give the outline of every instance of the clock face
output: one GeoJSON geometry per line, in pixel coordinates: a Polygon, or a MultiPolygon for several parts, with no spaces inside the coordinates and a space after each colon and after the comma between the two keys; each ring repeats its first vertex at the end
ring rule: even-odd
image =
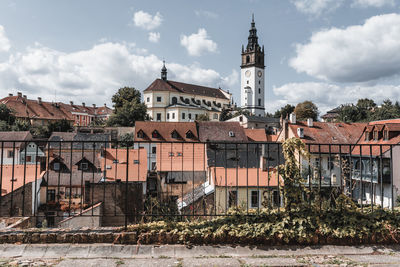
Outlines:
{"type": "Polygon", "coordinates": [[[249,71],[248,69],[245,73],[246,78],[247,77],[250,77],[251,73],[250,69],[249,71]]]}
{"type": "Polygon", "coordinates": [[[261,77],[262,75],[262,71],[258,71],[258,77],[261,77]]]}

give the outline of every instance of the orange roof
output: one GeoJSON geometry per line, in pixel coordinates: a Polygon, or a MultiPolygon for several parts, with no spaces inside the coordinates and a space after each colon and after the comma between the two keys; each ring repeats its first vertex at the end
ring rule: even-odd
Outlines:
{"type": "Polygon", "coordinates": [[[369,125],[381,124],[392,123],[396,123],[396,124],[400,123],[400,118],[396,119],[383,120],[370,122],[369,121],[369,125]]]}
{"type": "Polygon", "coordinates": [[[262,142],[276,142],[277,138],[277,135],[267,135],[265,129],[244,129],[244,130],[249,141],[262,142]]]}
{"type": "Polygon", "coordinates": [[[122,181],[126,181],[127,177],[127,166],[128,164],[128,181],[134,182],[136,181],[141,182],[145,182],[147,178],[147,155],[148,151],[144,148],[136,149],[129,149],[129,163],[127,164],[127,149],[110,149],[105,150],[105,158],[102,158],[102,162],[101,167],[104,172],[104,167],[106,167],[106,174],[107,180],[115,180],[119,179],[122,181]]]}
{"type": "MultiPolygon", "coordinates": [[[[339,122],[341,123],[325,122],[314,122],[312,127],[308,127],[306,122],[297,122],[297,124],[289,124],[290,129],[292,130],[295,137],[299,137],[297,134],[297,128],[303,128],[304,134],[304,138],[301,139],[304,143],[309,144],[331,144],[331,153],[337,153],[339,150],[339,146],[335,146],[335,144],[355,144],[360,138],[367,124],[365,123],[347,123],[339,122]]],[[[320,151],[318,146],[310,146],[311,152],[316,152],[329,153],[329,146],[326,145],[322,145],[320,151]]],[[[347,146],[343,146],[341,150],[342,153],[345,153],[349,152],[349,148],[347,146]]]]}
{"type": "Polygon", "coordinates": [[[194,142],[198,142],[198,134],[195,122],[161,122],[137,121],[135,124],[135,141],[159,141],[180,142],[187,141],[194,142]],[[157,131],[161,138],[153,138],[153,131],[157,131]],[[186,135],[189,131],[193,133],[194,138],[187,138],[186,135]],[[175,130],[178,134],[178,138],[173,138],[172,134],[175,130]],[[144,137],[139,139],[138,134],[139,132],[144,132],[144,137]]]}
{"type": "Polygon", "coordinates": [[[15,96],[9,96],[4,98],[0,100],[0,103],[5,104],[11,109],[15,112],[15,116],[19,118],[39,119],[52,120],[58,120],[65,119],[70,121],[74,120],[72,112],[81,113],[85,113],[93,116],[98,115],[111,114],[112,110],[107,107],[92,107],[80,105],[74,105],[71,101],[71,104],[67,104],[59,102],[50,102],[35,100],[28,99],[19,95],[15,96]]]}
{"type": "MultiPolygon", "coordinates": [[[[258,168],[237,168],[211,167],[210,170],[211,176],[214,178],[212,182],[217,186],[249,186],[253,187],[258,186],[277,186],[277,172],[275,169],[271,169],[268,171],[264,171],[258,168]]],[[[280,183],[282,184],[282,180],[280,183]]]]}
{"type": "Polygon", "coordinates": [[[205,144],[187,143],[174,144],[170,143],[159,143],[156,148],[157,152],[157,171],[206,171],[207,158],[205,156],[205,144]]]}
{"type": "MultiPolygon", "coordinates": [[[[11,165],[3,165],[2,172],[2,183],[1,187],[2,195],[9,193],[13,190],[16,190],[24,185],[24,172],[25,174],[25,184],[35,181],[35,175],[39,180],[43,173],[40,173],[40,163],[38,166],[32,165],[26,165],[26,169],[24,168],[24,164],[18,164],[13,166],[11,165]],[[14,176],[11,175],[14,170],[14,176]]],[[[37,188],[39,188],[41,184],[37,184],[37,188]]]]}

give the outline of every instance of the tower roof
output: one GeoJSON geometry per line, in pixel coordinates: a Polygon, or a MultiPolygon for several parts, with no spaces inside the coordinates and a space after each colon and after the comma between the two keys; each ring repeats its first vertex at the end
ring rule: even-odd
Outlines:
{"type": "Polygon", "coordinates": [[[165,60],[163,60],[163,66],[161,70],[161,77],[163,80],[167,80],[167,69],[165,65],[165,60]]]}
{"type": "Polygon", "coordinates": [[[249,31],[249,35],[248,39],[247,50],[257,50],[255,49],[259,47],[258,41],[257,30],[255,26],[254,15],[253,13],[252,18],[251,27],[249,31]]]}

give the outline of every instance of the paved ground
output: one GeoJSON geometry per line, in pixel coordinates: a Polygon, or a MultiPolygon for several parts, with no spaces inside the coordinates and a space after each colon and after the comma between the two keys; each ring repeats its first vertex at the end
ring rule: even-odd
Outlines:
{"type": "Polygon", "coordinates": [[[180,245],[149,246],[96,244],[92,245],[60,244],[50,244],[46,245],[0,245],[0,266],[63,266],[67,267],[90,266],[100,267],[105,266],[138,266],[142,267],[149,266],[156,266],[160,267],[169,266],[239,266],[243,267],[252,266],[385,266],[400,266],[400,246],[359,246],[355,247],[335,246],[297,247],[293,246],[285,247],[256,247],[204,246],[187,247],[180,245]]]}

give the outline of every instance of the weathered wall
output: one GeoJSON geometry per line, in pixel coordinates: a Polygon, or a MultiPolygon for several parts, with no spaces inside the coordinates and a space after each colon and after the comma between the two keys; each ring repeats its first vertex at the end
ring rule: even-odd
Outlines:
{"type": "Polygon", "coordinates": [[[85,210],[81,213],[74,216],[66,219],[58,223],[58,227],[63,228],[72,228],[89,227],[93,228],[94,227],[100,227],[101,225],[101,219],[102,203],[98,203],[92,207],[85,210]]]}

